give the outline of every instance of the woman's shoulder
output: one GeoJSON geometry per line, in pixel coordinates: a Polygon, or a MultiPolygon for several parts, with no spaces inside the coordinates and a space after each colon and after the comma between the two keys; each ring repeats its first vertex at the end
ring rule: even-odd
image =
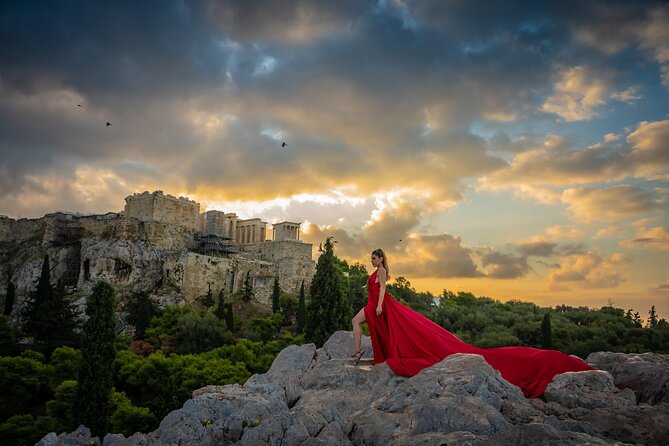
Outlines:
{"type": "Polygon", "coordinates": [[[384,267],[383,266],[379,266],[377,269],[377,272],[381,272],[385,274],[386,274],[386,271],[384,267]]]}

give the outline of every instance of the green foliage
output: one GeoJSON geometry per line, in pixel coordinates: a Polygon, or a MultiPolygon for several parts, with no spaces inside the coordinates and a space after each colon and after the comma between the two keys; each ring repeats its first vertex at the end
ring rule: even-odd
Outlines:
{"type": "Polygon", "coordinates": [[[643,328],[636,315],[629,311],[608,306],[597,309],[559,305],[547,312],[533,303],[514,300],[504,303],[485,297],[476,297],[470,293],[461,292],[457,295],[445,289],[439,305],[431,314],[433,320],[466,342],[482,347],[494,347],[510,345],[522,345],[538,348],[552,348],[584,358],[593,351],[643,352],[648,351],[669,352],[669,323],[660,319],[654,328],[643,328]],[[545,342],[550,339],[550,347],[545,342]]]}
{"type": "Polygon", "coordinates": [[[280,297],[280,308],[283,314],[283,320],[284,325],[292,325],[296,319],[296,314],[298,310],[299,303],[297,297],[289,293],[282,293],[280,297]]]}
{"type": "Polygon", "coordinates": [[[145,332],[145,339],[152,344],[162,348],[161,335],[165,335],[173,337],[176,336],[178,320],[183,316],[194,311],[191,307],[171,305],[163,308],[159,315],[152,318],[149,326],[145,332]]]}
{"type": "Polygon", "coordinates": [[[160,420],[171,411],[182,406],[185,401],[190,398],[193,390],[208,385],[220,385],[245,382],[251,375],[243,362],[234,362],[211,353],[220,349],[217,349],[204,354],[192,355],[172,355],[167,357],[160,350],[145,358],[128,351],[120,352],[114,365],[116,379],[115,384],[116,389],[123,392],[137,405],[147,407],[160,420]]]}
{"type": "Polygon", "coordinates": [[[276,313],[266,317],[257,317],[252,319],[247,336],[248,339],[255,341],[260,341],[267,342],[277,338],[279,331],[283,324],[283,315],[276,313]]]}
{"type": "Polygon", "coordinates": [[[15,298],[15,287],[11,280],[9,280],[8,283],[5,298],[3,310],[3,315],[8,316],[12,314],[15,298]]]}
{"type": "Polygon", "coordinates": [[[149,326],[153,317],[159,315],[160,311],[158,305],[150,296],[147,292],[142,291],[131,294],[130,302],[126,305],[127,316],[126,321],[135,327],[134,339],[144,339],[146,330],[149,326]]]}
{"type": "MultiPolygon", "coordinates": [[[[219,320],[223,321],[226,317],[226,314],[225,293],[223,288],[219,292],[217,303],[214,313],[219,320]]],[[[232,329],[229,326],[228,329],[232,329]]]]}
{"type": "Polygon", "coordinates": [[[296,317],[297,321],[297,329],[298,333],[303,333],[306,320],[306,299],[304,285],[304,280],[302,280],[299,296],[298,303],[298,308],[296,317]]]}
{"type": "Polygon", "coordinates": [[[0,421],[3,421],[15,414],[28,413],[38,404],[40,395],[48,388],[48,369],[43,365],[44,356],[39,354],[31,354],[36,352],[28,351],[25,356],[15,357],[0,357],[0,421]]]}
{"type": "Polygon", "coordinates": [[[67,346],[63,346],[54,350],[50,358],[49,363],[53,369],[54,386],[57,386],[61,383],[67,380],[76,380],[80,366],[82,355],[81,351],[67,346]]]}
{"type": "Polygon", "coordinates": [[[67,380],[60,383],[56,388],[54,394],[54,399],[47,402],[46,407],[47,413],[51,420],[52,426],[56,432],[70,432],[76,429],[78,424],[74,414],[74,402],[77,386],[76,380],[67,380]]]}
{"type": "Polygon", "coordinates": [[[211,290],[211,284],[209,284],[209,287],[207,293],[202,297],[201,302],[201,303],[203,307],[208,309],[214,306],[215,302],[212,291],[211,290]]]}
{"type": "Polygon", "coordinates": [[[39,417],[34,420],[33,415],[17,415],[13,416],[0,425],[0,444],[7,445],[24,446],[32,445],[39,441],[43,436],[47,434],[50,430],[46,417],[39,417]]]}
{"type": "Polygon", "coordinates": [[[81,364],[78,375],[78,383],[75,406],[77,420],[91,429],[92,436],[103,436],[108,430],[108,419],[111,414],[111,406],[110,402],[113,374],[112,368],[116,354],[115,343],[115,330],[116,320],[114,315],[115,305],[115,293],[111,285],[103,281],[98,281],[87,300],[86,311],[88,318],[83,327],[84,334],[83,339],[81,364]]]}
{"type": "Polygon", "coordinates": [[[10,323],[8,319],[4,315],[0,315],[0,356],[8,356],[16,352],[16,336],[14,327],[10,323]]]}
{"type": "Polygon", "coordinates": [[[157,422],[157,418],[152,414],[148,408],[134,406],[124,392],[118,392],[114,390],[112,392],[111,402],[114,409],[110,421],[111,427],[110,432],[115,433],[120,433],[127,437],[137,432],[145,433],[155,429],[157,422]]]}
{"type": "Polygon", "coordinates": [[[273,287],[272,298],[272,309],[273,313],[276,313],[280,311],[280,305],[281,289],[279,284],[279,280],[278,276],[275,276],[273,287]]]}
{"type": "Polygon", "coordinates": [[[330,335],[337,330],[349,328],[350,324],[351,307],[347,298],[346,283],[343,272],[336,262],[333,250],[332,237],[328,237],[325,244],[325,252],[319,257],[315,276],[312,281],[310,293],[311,299],[307,311],[307,319],[305,327],[305,338],[319,347],[323,345],[330,335]]]}
{"type": "Polygon", "coordinates": [[[542,339],[542,344],[541,349],[553,349],[552,338],[551,321],[550,317],[550,313],[546,312],[544,315],[541,327],[542,339]]]}
{"type": "Polygon", "coordinates": [[[202,316],[197,313],[191,312],[179,318],[177,325],[176,337],[179,347],[180,353],[197,353],[209,350],[217,347],[223,344],[226,339],[226,325],[221,321],[211,312],[207,312],[202,316]]]}
{"type": "Polygon", "coordinates": [[[242,295],[241,297],[244,302],[250,302],[254,297],[254,291],[251,284],[250,273],[250,271],[248,271],[245,278],[242,291],[242,295]]]}
{"type": "Polygon", "coordinates": [[[35,290],[30,293],[26,313],[27,318],[25,327],[28,334],[32,336],[37,347],[48,353],[58,346],[68,344],[73,344],[77,341],[74,331],[77,326],[77,318],[72,299],[66,293],[64,287],[60,282],[55,290],[50,283],[50,273],[49,258],[46,254],[43,261],[41,273],[35,290]]]}

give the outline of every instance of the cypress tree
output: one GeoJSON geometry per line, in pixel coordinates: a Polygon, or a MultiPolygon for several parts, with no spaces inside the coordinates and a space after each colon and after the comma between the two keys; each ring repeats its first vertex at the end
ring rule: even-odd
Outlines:
{"type": "Polygon", "coordinates": [[[227,327],[231,332],[234,331],[234,319],[233,312],[232,303],[227,303],[226,305],[225,303],[226,310],[225,314],[226,322],[227,327]]]}
{"type": "Polygon", "coordinates": [[[273,313],[277,313],[280,309],[280,302],[281,290],[280,288],[278,276],[275,276],[274,285],[273,284],[272,303],[272,309],[273,313]]]}
{"type": "Polygon", "coordinates": [[[144,339],[146,330],[149,326],[152,318],[160,314],[160,311],[158,306],[148,293],[143,291],[133,293],[131,299],[126,308],[127,312],[127,322],[135,327],[134,339],[144,339]]]}
{"type": "Polygon", "coordinates": [[[298,333],[303,333],[306,320],[306,303],[304,285],[304,279],[301,284],[300,292],[299,297],[299,301],[297,315],[297,325],[298,333]]]}
{"type": "Polygon", "coordinates": [[[222,289],[221,288],[218,295],[217,306],[214,312],[215,316],[221,321],[223,321],[224,320],[226,315],[225,298],[224,290],[222,289]]]}
{"type": "Polygon", "coordinates": [[[75,330],[79,323],[73,300],[66,292],[63,282],[59,280],[56,288],[52,290],[51,297],[47,310],[48,314],[47,325],[50,335],[46,343],[48,352],[50,352],[59,346],[68,345],[72,345],[76,343],[77,337],[75,330]]]}
{"type": "Polygon", "coordinates": [[[93,436],[103,437],[107,432],[109,418],[111,414],[111,391],[113,383],[113,363],[116,355],[115,344],[115,295],[113,287],[104,281],[98,281],[87,300],[86,311],[88,318],[83,327],[83,334],[82,357],[78,377],[78,383],[75,401],[76,421],[89,427],[93,436]]]}
{"type": "Polygon", "coordinates": [[[10,278],[7,287],[6,294],[3,312],[3,315],[10,316],[12,312],[15,298],[15,287],[13,283],[10,278]]]}
{"type": "Polygon", "coordinates": [[[212,291],[211,290],[211,286],[209,283],[209,286],[207,294],[203,297],[201,301],[202,305],[206,308],[212,308],[215,303],[212,291]]]}
{"type": "Polygon", "coordinates": [[[309,342],[313,342],[320,348],[325,342],[336,330],[347,329],[350,323],[349,317],[350,307],[346,294],[346,286],[342,271],[335,265],[333,243],[329,240],[333,237],[328,237],[325,244],[325,250],[319,257],[315,276],[312,281],[310,289],[310,303],[307,309],[307,315],[305,327],[305,339],[309,342]]]}
{"type": "Polygon", "coordinates": [[[657,326],[658,320],[657,315],[654,304],[649,311],[649,318],[647,322],[647,326],[650,328],[654,328],[657,326]]]}
{"type": "Polygon", "coordinates": [[[251,285],[250,276],[250,271],[248,271],[244,282],[242,293],[242,300],[246,302],[250,302],[253,298],[254,297],[254,293],[253,289],[251,285]]]}
{"type": "Polygon", "coordinates": [[[51,327],[49,325],[49,306],[53,291],[50,281],[50,267],[48,255],[44,255],[41,272],[36,289],[30,293],[27,308],[27,314],[26,329],[29,334],[32,335],[35,343],[40,343],[47,339],[50,334],[51,327]]]}
{"type": "Polygon", "coordinates": [[[541,327],[542,337],[542,349],[553,349],[552,342],[552,335],[550,314],[547,311],[544,315],[541,327]]]}

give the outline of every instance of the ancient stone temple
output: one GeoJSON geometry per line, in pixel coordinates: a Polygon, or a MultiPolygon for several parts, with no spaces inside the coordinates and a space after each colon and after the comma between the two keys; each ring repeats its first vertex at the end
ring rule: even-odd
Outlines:
{"type": "Polygon", "coordinates": [[[76,292],[86,295],[100,278],[112,283],[121,297],[135,291],[146,291],[165,303],[195,303],[210,290],[217,293],[221,290],[231,293],[241,290],[246,276],[250,277],[257,301],[269,305],[274,277],[278,276],[282,291],[297,294],[303,281],[307,290],[315,272],[315,263],[312,257],[312,244],[299,240],[299,223],[286,221],[273,224],[272,239],[267,237],[267,223],[258,218],[241,219],[234,213],[212,210],[200,213],[200,204],[185,197],[175,197],[159,191],[147,192],[126,196],[124,212],[95,215],[56,212],[37,219],[22,219],[0,218],[0,256],[6,259],[7,268],[19,294],[27,295],[34,287],[34,280],[39,276],[43,254],[49,254],[53,283],[62,280],[76,292]]]}

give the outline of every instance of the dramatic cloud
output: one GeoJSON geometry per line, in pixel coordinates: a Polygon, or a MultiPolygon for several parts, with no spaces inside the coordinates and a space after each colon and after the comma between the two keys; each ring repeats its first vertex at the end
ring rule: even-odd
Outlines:
{"type": "Polygon", "coordinates": [[[624,267],[634,260],[629,256],[621,253],[616,253],[604,258],[594,251],[586,253],[569,255],[561,259],[559,270],[548,275],[548,289],[553,290],[568,290],[572,287],[579,288],[605,288],[616,287],[626,280],[627,274],[623,271],[624,267]]]}
{"type": "Polygon", "coordinates": [[[571,188],[564,191],[561,200],[568,205],[568,211],[574,219],[587,222],[598,220],[608,220],[645,213],[656,209],[665,202],[654,199],[653,195],[637,186],[621,185],[603,189],[585,188],[571,188]]]}
{"type": "Polygon", "coordinates": [[[621,245],[634,248],[650,249],[664,251],[669,251],[669,227],[655,227],[647,229],[644,225],[638,225],[637,230],[636,237],[632,239],[619,241],[621,245]]]}

